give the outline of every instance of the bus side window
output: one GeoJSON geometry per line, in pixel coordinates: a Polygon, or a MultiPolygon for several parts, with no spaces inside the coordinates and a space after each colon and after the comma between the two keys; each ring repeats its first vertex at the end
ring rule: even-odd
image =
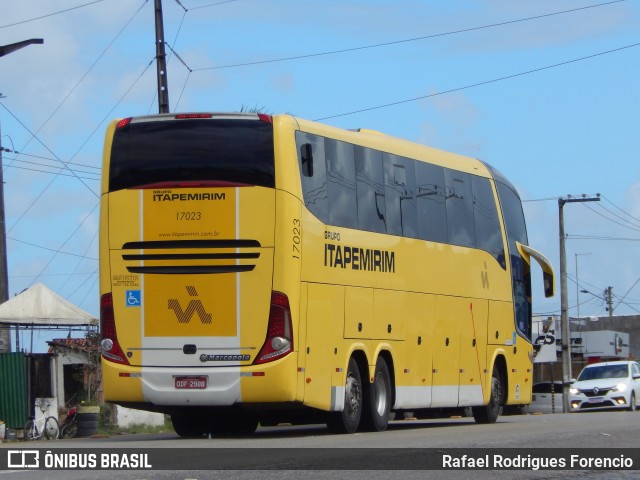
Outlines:
{"type": "Polygon", "coordinates": [[[424,240],[445,243],[447,242],[447,220],[445,206],[444,168],[442,167],[421,162],[416,162],[416,191],[419,226],[419,237],[424,240]]]}
{"type": "Polygon", "coordinates": [[[309,143],[303,143],[300,149],[301,153],[301,157],[302,173],[305,177],[313,177],[313,158],[312,145],[309,143]]]}
{"type": "Polygon", "coordinates": [[[299,168],[302,173],[301,178],[302,187],[305,206],[321,221],[327,225],[329,222],[329,214],[325,154],[325,143],[324,138],[302,132],[296,132],[296,142],[299,159],[299,168]],[[304,167],[305,155],[307,159],[312,158],[313,166],[310,170],[308,164],[304,167]],[[304,174],[305,168],[310,175],[308,176],[304,174]]]}
{"type": "Polygon", "coordinates": [[[386,233],[386,213],[385,202],[384,173],[382,161],[382,152],[376,150],[358,146],[355,146],[355,158],[356,176],[358,219],[359,228],[363,230],[380,233],[386,233]]]}
{"type": "Polygon", "coordinates": [[[329,205],[329,221],[331,225],[349,228],[358,228],[356,188],[354,157],[354,145],[347,143],[329,139],[325,139],[325,151],[329,205]]]}
{"type": "Polygon", "coordinates": [[[386,200],[387,224],[387,233],[414,238],[418,238],[417,215],[417,207],[415,193],[415,161],[400,156],[384,153],[385,194],[386,200]]]}
{"type": "Polygon", "coordinates": [[[476,246],[474,218],[470,175],[465,173],[452,170],[447,168],[445,171],[446,205],[448,233],[448,243],[455,245],[474,248],[476,246]]]}
{"type": "Polygon", "coordinates": [[[489,253],[496,259],[503,269],[506,269],[506,264],[503,241],[496,203],[491,184],[489,179],[476,176],[472,177],[474,221],[475,223],[476,247],[489,253]]]}

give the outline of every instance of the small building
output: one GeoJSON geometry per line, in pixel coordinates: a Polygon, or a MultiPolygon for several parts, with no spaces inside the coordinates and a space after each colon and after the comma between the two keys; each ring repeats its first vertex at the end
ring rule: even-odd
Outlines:
{"type": "Polygon", "coordinates": [[[49,353],[53,355],[52,360],[52,373],[55,377],[55,384],[57,385],[56,394],[58,405],[62,406],[70,403],[74,404],[89,400],[102,404],[102,394],[99,350],[97,339],[89,338],[66,338],[56,339],[47,342],[49,346],[49,353]]]}
{"type": "MultiPolygon", "coordinates": [[[[574,379],[586,364],[607,361],[630,359],[638,358],[638,340],[640,336],[638,329],[640,321],[635,323],[635,328],[624,328],[617,317],[590,317],[586,318],[569,318],[570,326],[571,373],[574,379]]],[[[560,316],[533,317],[533,340],[536,357],[534,367],[534,383],[542,381],[562,381],[562,337],[560,316]]]]}

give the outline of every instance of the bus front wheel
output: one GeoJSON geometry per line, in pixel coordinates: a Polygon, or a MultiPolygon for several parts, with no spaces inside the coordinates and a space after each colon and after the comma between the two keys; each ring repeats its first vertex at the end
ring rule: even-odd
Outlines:
{"type": "Polygon", "coordinates": [[[391,383],[389,371],[386,361],[380,356],[377,361],[373,381],[369,386],[367,394],[365,397],[364,409],[362,421],[363,422],[362,429],[366,431],[383,431],[387,428],[389,419],[391,404],[391,383]]]}
{"type": "Polygon", "coordinates": [[[497,365],[494,365],[491,382],[491,393],[488,405],[472,408],[474,418],[476,422],[482,424],[495,423],[502,412],[504,401],[504,384],[501,373],[497,365]]]}
{"type": "Polygon", "coordinates": [[[344,403],[342,411],[330,413],[327,423],[328,428],[335,433],[355,433],[359,427],[362,414],[363,400],[362,380],[358,366],[353,356],[349,361],[348,366],[345,385],[344,403]]]}

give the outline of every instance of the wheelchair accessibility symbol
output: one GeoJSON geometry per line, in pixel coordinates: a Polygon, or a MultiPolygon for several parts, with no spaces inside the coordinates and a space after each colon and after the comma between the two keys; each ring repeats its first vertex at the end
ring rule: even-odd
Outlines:
{"type": "Polygon", "coordinates": [[[141,305],[141,291],[139,290],[127,290],[126,293],[126,306],[129,307],[140,307],[141,305]]]}

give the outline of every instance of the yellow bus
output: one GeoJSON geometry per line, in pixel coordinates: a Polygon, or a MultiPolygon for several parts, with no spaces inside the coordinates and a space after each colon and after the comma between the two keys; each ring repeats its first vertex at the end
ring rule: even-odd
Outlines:
{"type": "Polygon", "coordinates": [[[333,432],[384,431],[393,412],[421,418],[470,406],[477,423],[494,423],[505,405],[527,405],[531,399],[532,368],[530,259],[541,264],[545,295],[553,295],[553,268],[543,256],[528,246],[523,210],[516,190],[499,172],[480,161],[366,130],[348,131],[285,115],[197,113],[141,116],[111,122],[106,134],[101,192],[100,260],[102,373],[106,400],[125,406],[170,414],[176,432],[182,437],[253,433],[259,424],[325,422],[333,432]]]}

